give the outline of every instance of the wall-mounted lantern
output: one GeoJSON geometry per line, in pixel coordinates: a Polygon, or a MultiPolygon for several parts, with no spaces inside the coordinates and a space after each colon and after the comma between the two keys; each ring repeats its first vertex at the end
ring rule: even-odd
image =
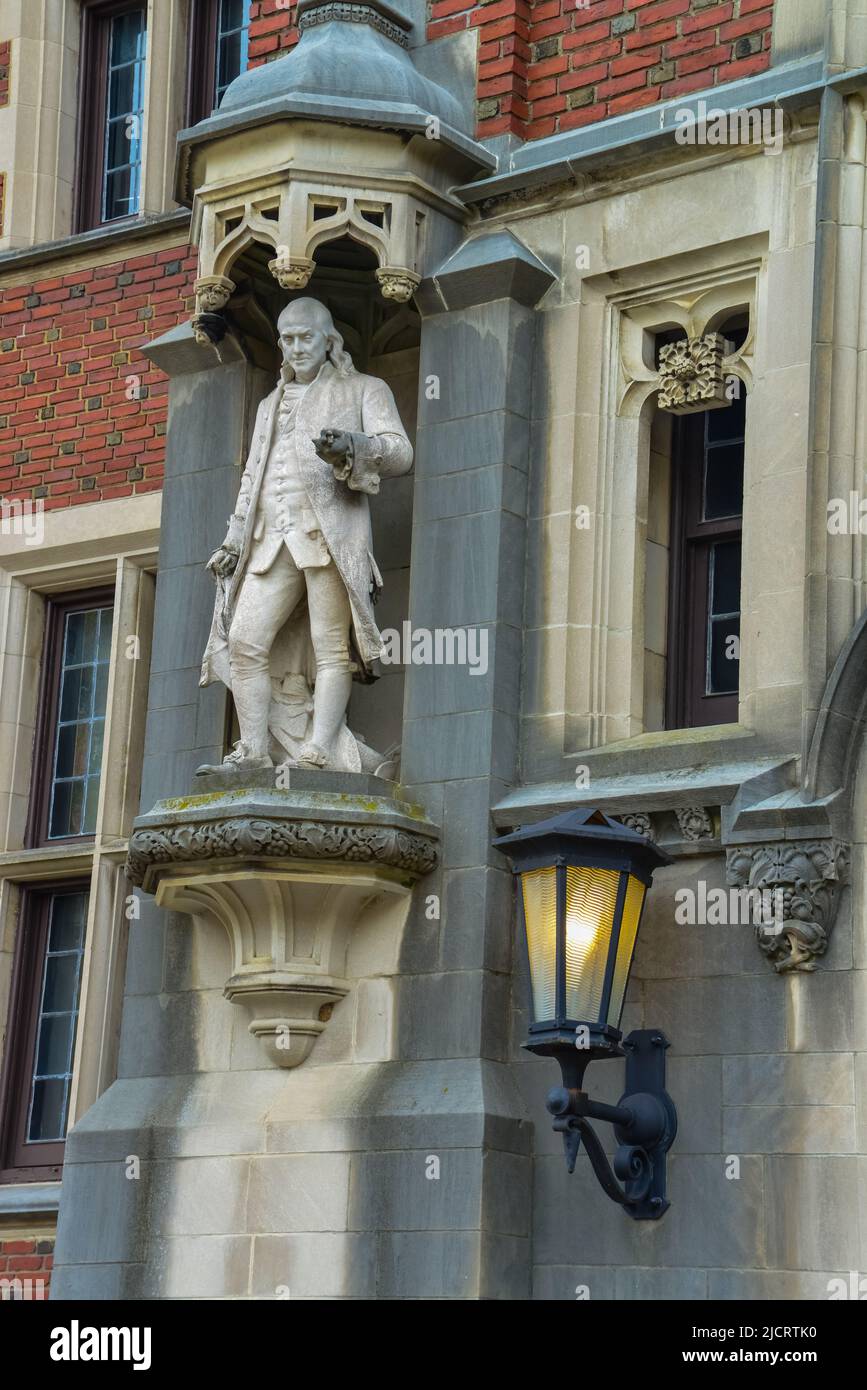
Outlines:
{"type": "Polygon", "coordinates": [[[605,1192],[636,1219],[658,1219],[669,1205],[665,1195],[665,1156],[676,1134],[676,1110],[665,1090],[665,1052],[669,1042],[658,1029],[635,1030],[623,1041],[619,1024],[645,898],[655,868],[673,861],[645,837],[594,809],[579,809],[498,838],[493,843],[511,858],[517,882],[519,911],[526,936],[531,979],[532,1015],[526,1049],[559,1060],[563,1085],[550,1091],[546,1102],[556,1130],[563,1134],[568,1170],[572,1173],[582,1137],[592,1166],[605,1192]],[[591,1060],[626,1056],[626,1089],[617,1107],[592,1100],[583,1089],[584,1073],[591,1060]],[[611,1122],[619,1145],[612,1169],[589,1119],[611,1122]]]}

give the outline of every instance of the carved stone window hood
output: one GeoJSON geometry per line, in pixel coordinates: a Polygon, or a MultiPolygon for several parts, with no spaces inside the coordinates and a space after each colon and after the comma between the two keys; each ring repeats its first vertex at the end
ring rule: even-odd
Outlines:
{"type": "MultiPolygon", "coordinates": [[[[399,936],[405,924],[412,886],[437,863],[437,832],[417,807],[383,795],[279,789],[264,784],[260,787],[165,800],[136,821],[128,852],[127,876],[167,910],[186,914],[229,934],[232,968],[224,987],[225,998],[249,1010],[249,1033],[263,1041],[273,1063],[294,1068],[306,1058],[335,1006],[353,988],[345,970],[351,934],[367,912],[383,911],[399,936]]],[[[329,774],[293,773],[300,782],[329,774]]],[[[401,942],[394,941],[395,960],[401,942]]]]}
{"type": "Polygon", "coordinates": [[[381,1],[302,0],[298,7],[301,39],[293,51],[282,58],[241,74],[229,87],[217,112],[179,136],[176,198],[193,209],[193,234],[200,256],[196,315],[220,312],[235,288],[231,273],[234,260],[256,241],[274,250],[268,267],[284,289],[303,290],[313,273],[315,252],[322,244],[348,235],[371,251],[378,262],[376,276],[384,298],[406,303],[423,277],[452,248],[467,213],[449,189],[494,167],[495,159],[463,130],[464,117],[456,98],[416,69],[407,45],[411,22],[381,1]]]}

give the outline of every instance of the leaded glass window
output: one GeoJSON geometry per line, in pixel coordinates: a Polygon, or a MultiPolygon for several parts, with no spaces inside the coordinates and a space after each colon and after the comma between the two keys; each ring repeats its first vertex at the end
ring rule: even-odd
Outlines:
{"type": "Polygon", "coordinates": [[[110,657],[113,613],[110,605],[68,610],[64,616],[53,764],[49,796],[48,839],[92,834],[95,830],[101,771],[110,657]]]}

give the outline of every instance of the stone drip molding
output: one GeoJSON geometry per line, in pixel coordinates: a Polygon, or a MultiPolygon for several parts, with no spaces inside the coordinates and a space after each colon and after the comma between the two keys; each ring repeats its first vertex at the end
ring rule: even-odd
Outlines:
{"type": "Polygon", "coordinates": [[[848,845],[836,839],[744,845],[727,849],[727,882],[740,888],[769,893],[769,905],[765,919],[756,926],[757,944],[779,973],[815,971],[817,958],[826,951],[836,915],[841,887],[850,880],[850,850],[848,845]],[[782,893],[782,920],[773,921],[775,889],[782,893]]]}

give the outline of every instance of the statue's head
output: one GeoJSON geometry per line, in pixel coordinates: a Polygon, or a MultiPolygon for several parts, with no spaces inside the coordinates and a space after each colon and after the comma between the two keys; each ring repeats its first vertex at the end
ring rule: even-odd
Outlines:
{"type": "Polygon", "coordinates": [[[322,302],[309,297],[302,297],[289,303],[278,318],[278,339],[284,362],[284,375],[303,383],[312,382],[326,360],[330,360],[341,375],[347,375],[354,370],[351,358],[344,349],[342,337],[336,328],[329,310],[322,302]]]}

